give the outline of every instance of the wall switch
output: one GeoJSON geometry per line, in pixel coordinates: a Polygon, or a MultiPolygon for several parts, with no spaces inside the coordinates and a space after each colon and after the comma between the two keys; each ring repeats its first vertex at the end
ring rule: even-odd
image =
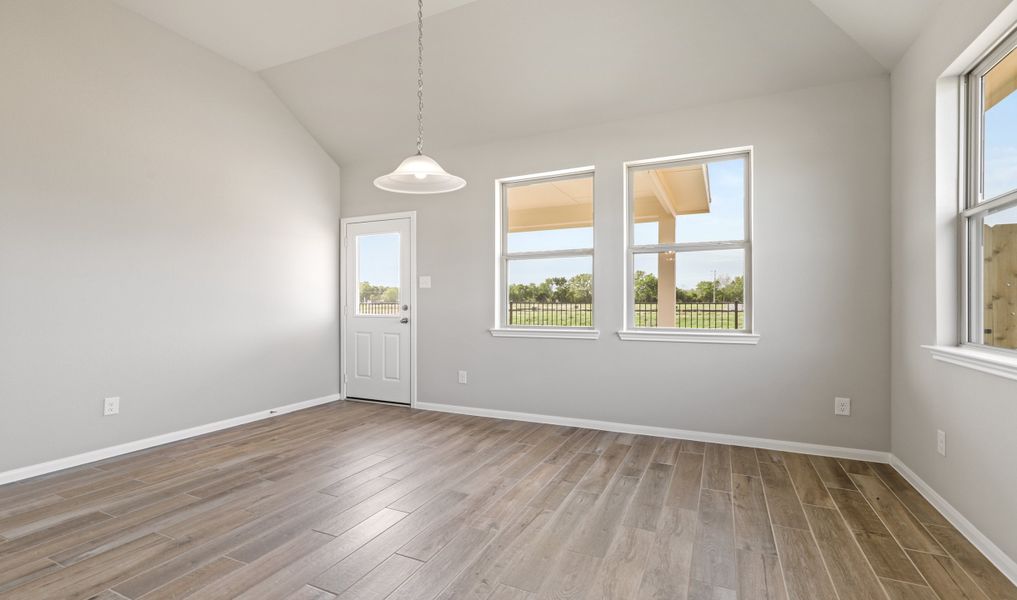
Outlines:
{"type": "Polygon", "coordinates": [[[114,415],[119,413],[120,397],[108,397],[104,399],[103,411],[103,415],[106,416],[114,415]]]}
{"type": "Polygon", "coordinates": [[[431,288],[431,276],[419,276],[419,288],[426,289],[431,288]]]}
{"type": "Polygon", "coordinates": [[[946,457],[946,433],[942,430],[937,430],[937,452],[942,456],[946,457]]]}
{"type": "Polygon", "coordinates": [[[837,397],[835,400],[835,415],[842,416],[850,416],[851,410],[851,402],[850,398],[846,398],[837,397]]]}
{"type": "Polygon", "coordinates": [[[468,378],[467,371],[463,370],[458,370],[458,384],[468,384],[468,378]]]}

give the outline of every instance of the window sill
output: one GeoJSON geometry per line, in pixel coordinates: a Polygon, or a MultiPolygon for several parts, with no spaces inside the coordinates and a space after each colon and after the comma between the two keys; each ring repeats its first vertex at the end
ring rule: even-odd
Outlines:
{"type": "Polygon", "coordinates": [[[945,346],[926,345],[922,346],[931,352],[934,359],[951,364],[1010,379],[1017,380],[1017,358],[990,351],[976,349],[969,346],[945,346]]]}
{"type": "Polygon", "coordinates": [[[644,341],[690,343],[732,344],[739,345],[757,345],[760,338],[759,334],[746,333],[700,332],[678,331],[634,330],[622,330],[617,332],[620,339],[627,341],[644,341]]]}
{"type": "Polygon", "coordinates": [[[575,328],[519,328],[514,327],[510,328],[493,328],[489,330],[493,337],[520,338],[568,339],[583,339],[594,340],[598,339],[600,335],[600,331],[595,329],[575,328]]]}

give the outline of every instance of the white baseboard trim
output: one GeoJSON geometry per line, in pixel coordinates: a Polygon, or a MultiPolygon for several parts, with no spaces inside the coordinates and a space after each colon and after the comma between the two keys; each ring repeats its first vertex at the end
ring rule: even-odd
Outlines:
{"type": "Polygon", "coordinates": [[[481,408],[426,402],[417,402],[415,408],[425,410],[520,421],[602,430],[621,433],[634,434],[745,446],[750,447],[884,463],[890,463],[890,453],[886,452],[771,439],[668,428],[656,426],[630,424],[596,420],[481,408]]]}
{"type": "Polygon", "coordinates": [[[339,393],[326,396],[232,418],[104,448],[50,461],[18,468],[0,473],[0,485],[14,482],[85,464],[102,460],[197,436],[280,415],[340,400],[339,393]]]}
{"type": "Polygon", "coordinates": [[[895,455],[891,455],[891,465],[917,490],[963,535],[1007,577],[1017,586],[1017,563],[978,529],[965,517],[895,455]]]}

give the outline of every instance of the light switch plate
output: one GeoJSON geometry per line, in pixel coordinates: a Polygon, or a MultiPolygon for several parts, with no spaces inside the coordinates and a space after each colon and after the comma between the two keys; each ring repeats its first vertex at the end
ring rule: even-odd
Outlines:
{"type": "Polygon", "coordinates": [[[835,400],[835,415],[842,416],[850,416],[851,410],[851,402],[849,398],[845,398],[837,397],[835,400]]]}
{"type": "Polygon", "coordinates": [[[419,276],[419,288],[424,289],[431,288],[431,276],[419,276]]]}

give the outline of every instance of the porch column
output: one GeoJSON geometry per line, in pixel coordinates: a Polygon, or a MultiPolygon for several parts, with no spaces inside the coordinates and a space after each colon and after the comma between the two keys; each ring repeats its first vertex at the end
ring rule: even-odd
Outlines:
{"type": "MultiPolygon", "coordinates": [[[[675,327],[675,312],[676,306],[675,291],[676,287],[675,264],[675,255],[671,253],[660,253],[658,257],[658,264],[657,323],[658,327],[675,327]]],[[[675,224],[676,220],[673,216],[665,215],[658,222],[658,243],[666,244],[675,243],[675,224]]]]}

